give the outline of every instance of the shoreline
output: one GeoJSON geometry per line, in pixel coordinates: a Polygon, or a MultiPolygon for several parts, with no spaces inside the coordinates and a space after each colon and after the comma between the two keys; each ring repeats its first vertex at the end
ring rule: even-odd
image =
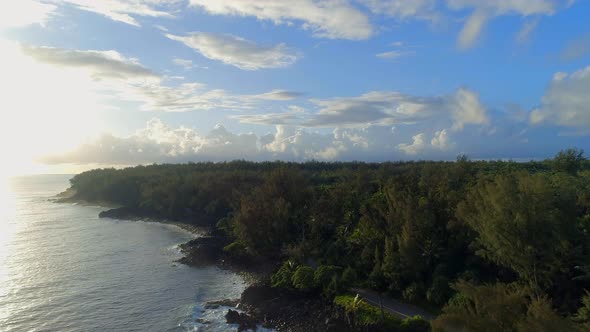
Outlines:
{"type": "MultiPolygon", "coordinates": [[[[264,328],[269,328],[276,331],[308,331],[319,325],[330,324],[323,327],[331,327],[335,321],[340,321],[341,317],[334,313],[334,306],[320,299],[316,299],[271,288],[267,281],[275,267],[271,262],[249,262],[253,264],[237,261],[223,251],[227,238],[213,235],[210,228],[162,218],[134,215],[123,207],[114,207],[110,204],[94,203],[69,198],[65,199],[55,198],[52,202],[70,204],[75,203],[86,206],[97,206],[106,209],[99,213],[99,218],[104,218],[116,220],[155,223],[176,227],[195,236],[192,240],[177,245],[183,256],[175,262],[191,267],[202,267],[213,266],[221,270],[228,271],[236,274],[243,280],[245,287],[240,296],[239,305],[235,307],[226,306],[227,310],[226,316],[227,324],[239,325],[238,331],[245,330],[253,323],[264,328]],[[313,308],[314,313],[308,311],[307,307],[313,308]]],[[[212,302],[222,302],[233,301],[237,299],[219,299],[212,302]]],[[[329,331],[347,331],[329,329],[329,331]]]]}

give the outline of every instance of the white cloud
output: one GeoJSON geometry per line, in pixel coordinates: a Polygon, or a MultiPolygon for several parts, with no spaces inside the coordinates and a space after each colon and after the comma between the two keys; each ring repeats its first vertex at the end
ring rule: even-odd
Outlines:
{"type": "Polygon", "coordinates": [[[276,24],[290,24],[295,21],[300,22],[303,29],[312,31],[315,37],[335,39],[344,39],[359,40],[369,38],[373,33],[373,28],[365,14],[353,6],[346,0],[317,1],[313,0],[217,0],[213,1],[207,0],[190,0],[190,5],[202,8],[211,14],[220,15],[253,16],[260,20],[269,20],[276,24]]]}
{"type": "Polygon", "coordinates": [[[473,124],[477,125],[488,124],[487,109],[479,102],[479,97],[475,92],[462,88],[450,95],[441,97],[431,97],[415,96],[394,92],[370,92],[358,97],[344,98],[338,98],[312,101],[321,109],[303,124],[307,126],[318,127],[348,126],[353,127],[371,125],[377,125],[390,126],[396,124],[410,124],[431,121],[445,121],[452,125],[454,130],[462,130],[465,125],[473,124]]]}
{"type": "Polygon", "coordinates": [[[488,19],[489,19],[488,14],[481,10],[477,10],[468,18],[459,35],[458,40],[458,44],[460,48],[465,49],[473,46],[477,40],[481,33],[488,19]]]}
{"type": "Polygon", "coordinates": [[[414,0],[410,1],[406,0],[361,0],[359,1],[369,8],[372,12],[402,19],[413,18],[436,21],[440,18],[440,14],[437,8],[437,0],[414,0]]]}
{"type": "Polygon", "coordinates": [[[412,54],[413,54],[413,52],[394,50],[393,51],[389,51],[376,54],[376,57],[384,59],[388,59],[392,60],[395,59],[412,54]]]}
{"type": "Polygon", "coordinates": [[[404,152],[409,155],[416,155],[420,152],[425,149],[426,146],[425,141],[425,135],[424,133],[420,133],[412,137],[412,143],[406,144],[407,143],[402,143],[398,145],[398,149],[404,152]]]}
{"type": "MultiPolygon", "coordinates": [[[[463,27],[458,38],[458,44],[460,48],[465,49],[474,46],[485,26],[488,21],[492,18],[505,15],[518,15],[522,16],[543,15],[551,16],[559,9],[570,5],[574,2],[570,0],[567,4],[560,0],[501,0],[493,1],[471,0],[447,0],[448,7],[452,10],[459,11],[469,9],[473,10],[463,27]]],[[[528,35],[534,26],[530,25],[525,27],[524,33],[528,35]]],[[[522,29],[519,34],[524,34],[522,29]]]]}
{"type": "Polygon", "coordinates": [[[246,95],[231,94],[222,89],[209,89],[203,84],[196,82],[190,82],[172,85],[168,83],[169,78],[156,73],[145,67],[137,59],[125,57],[117,51],[73,50],[46,47],[22,46],[23,53],[38,62],[77,71],[92,79],[92,90],[103,96],[105,105],[113,101],[127,101],[137,103],[139,109],[147,111],[172,112],[183,112],[197,110],[224,109],[253,109],[262,101],[286,101],[296,98],[301,95],[296,92],[276,89],[265,93],[246,95]]]}
{"type": "Polygon", "coordinates": [[[453,130],[462,130],[465,125],[473,124],[476,125],[484,125],[489,123],[489,119],[487,115],[487,110],[480,102],[478,94],[470,90],[464,88],[460,88],[451,99],[451,110],[454,121],[453,126],[453,130]]]}
{"type": "Polygon", "coordinates": [[[571,74],[564,73],[560,72],[555,74],[541,102],[541,106],[531,112],[530,121],[534,124],[546,123],[569,127],[584,131],[590,130],[590,65],[571,74]]]}
{"type": "Polygon", "coordinates": [[[536,19],[526,21],[523,25],[521,29],[516,36],[516,41],[521,44],[524,43],[529,40],[529,39],[531,35],[538,25],[540,21],[537,17],[536,19]]]}
{"type": "Polygon", "coordinates": [[[81,10],[92,12],[105,16],[112,20],[139,27],[140,23],[136,20],[135,16],[152,17],[159,17],[170,18],[174,17],[173,12],[184,5],[184,0],[48,0],[53,3],[58,4],[70,4],[81,10]]]}
{"type": "Polygon", "coordinates": [[[450,149],[453,145],[453,144],[450,139],[447,129],[442,129],[444,130],[436,131],[434,135],[434,136],[431,141],[431,145],[435,148],[444,151],[450,149]]]}
{"type": "Polygon", "coordinates": [[[295,99],[300,97],[304,94],[298,92],[277,89],[269,92],[263,93],[264,94],[253,95],[254,98],[265,100],[276,101],[287,101],[295,99]]]}
{"type": "Polygon", "coordinates": [[[189,70],[193,68],[194,64],[193,64],[192,60],[179,58],[174,58],[173,61],[174,64],[179,66],[185,69],[185,70],[189,70]]]}
{"type": "Polygon", "coordinates": [[[193,49],[209,59],[220,61],[244,70],[255,70],[269,68],[277,68],[286,67],[297,61],[300,57],[299,53],[289,48],[284,44],[280,44],[273,46],[260,46],[253,42],[239,37],[227,34],[217,34],[201,32],[196,32],[187,36],[165,35],[170,39],[178,41],[193,49]]]}
{"type": "Polygon", "coordinates": [[[64,154],[46,156],[43,161],[49,164],[81,164],[124,165],[197,161],[219,161],[241,159],[257,161],[266,160],[291,160],[295,161],[318,160],[396,160],[413,158],[419,154],[440,151],[444,147],[448,153],[452,153],[445,133],[437,135],[444,146],[432,146],[426,143],[426,134],[422,133],[414,136],[411,144],[399,144],[406,139],[392,133],[389,127],[370,127],[355,129],[335,128],[334,130],[321,132],[290,125],[276,125],[273,132],[263,135],[258,135],[251,133],[235,133],[228,131],[223,125],[217,125],[207,134],[201,134],[193,129],[185,127],[170,127],[158,119],[151,119],[145,127],[126,137],[119,137],[108,134],[97,137],[64,154]]]}
{"type": "Polygon", "coordinates": [[[0,30],[16,27],[21,27],[33,24],[39,24],[44,25],[54,13],[56,6],[52,4],[44,3],[32,0],[23,0],[11,1],[5,0],[0,2],[0,30]]]}
{"type": "Polygon", "coordinates": [[[113,50],[105,51],[87,50],[89,51],[72,50],[50,47],[22,46],[23,52],[27,55],[40,62],[51,64],[63,67],[71,67],[87,69],[91,71],[93,76],[97,78],[156,78],[158,75],[143,66],[135,59],[130,59],[126,58],[118,52],[113,50]]]}

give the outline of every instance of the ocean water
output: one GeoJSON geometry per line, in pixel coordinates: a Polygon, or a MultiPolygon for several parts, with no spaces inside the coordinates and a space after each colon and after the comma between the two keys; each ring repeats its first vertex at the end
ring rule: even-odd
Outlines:
{"type": "Polygon", "coordinates": [[[174,226],[152,223],[99,219],[98,214],[103,208],[50,202],[50,198],[68,187],[69,176],[53,175],[14,178],[0,183],[0,331],[206,331],[232,331],[237,327],[225,324],[224,315],[227,309],[203,310],[205,301],[239,297],[246,284],[238,275],[214,268],[191,268],[174,262],[181,256],[176,245],[192,239],[192,235],[174,226]]]}

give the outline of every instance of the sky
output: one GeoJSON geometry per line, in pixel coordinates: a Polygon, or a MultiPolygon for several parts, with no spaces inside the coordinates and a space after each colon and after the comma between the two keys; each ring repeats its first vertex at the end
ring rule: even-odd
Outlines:
{"type": "Polygon", "coordinates": [[[518,161],[549,158],[562,148],[575,147],[590,150],[590,1],[577,0],[113,0],[1,0],[0,5],[0,148],[5,156],[0,167],[2,174],[78,172],[89,168],[194,161],[254,160],[325,161],[451,160],[464,153],[472,159],[510,159],[518,161]]]}

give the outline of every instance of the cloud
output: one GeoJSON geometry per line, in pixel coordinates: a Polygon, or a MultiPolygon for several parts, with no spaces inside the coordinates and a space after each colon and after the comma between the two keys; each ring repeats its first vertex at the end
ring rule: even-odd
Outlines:
{"type": "Polygon", "coordinates": [[[368,16],[345,0],[316,1],[312,0],[217,0],[213,1],[207,0],[190,0],[190,6],[202,8],[208,12],[215,15],[252,16],[260,20],[267,20],[277,24],[291,24],[295,22],[300,22],[303,29],[312,31],[314,36],[320,38],[358,40],[367,39],[373,35],[373,28],[369,21],[368,16]]]}
{"type": "Polygon", "coordinates": [[[303,96],[303,93],[292,91],[290,91],[277,89],[262,94],[254,95],[251,97],[264,100],[275,101],[289,101],[300,97],[303,96]]]}
{"type": "Polygon", "coordinates": [[[555,74],[546,91],[538,108],[533,110],[530,115],[530,121],[534,124],[554,124],[572,128],[586,132],[590,131],[590,93],[590,65],[571,74],[560,72],[555,74]]]}
{"type": "Polygon", "coordinates": [[[561,53],[560,58],[565,61],[569,61],[581,58],[590,53],[590,34],[586,34],[578,38],[569,42],[566,46],[561,53]]]}
{"type": "Polygon", "coordinates": [[[538,25],[540,21],[537,17],[536,19],[529,20],[525,22],[520,30],[516,36],[516,42],[522,44],[529,40],[530,36],[534,30],[535,30],[538,25]]]}
{"type": "Polygon", "coordinates": [[[412,54],[413,54],[413,52],[394,50],[393,51],[389,51],[376,54],[376,57],[384,59],[388,59],[391,60],[395,59],[412,54]]]}
{"type": "Polygon", "coordinates": [[[437,8],[437,0],[414,0],[410,1],[406,0],[361,0],[360,2],[369,8],[373,13],[395,17],[399,19],[405,19],[412,18],[432,21],[434,22],[439,20],[441,15],[437,8]]]}
{"type": "Polygon", "coordinates": [[[408,95],[397,92],[370,92],[358,97],[346,98],[337,98],[325,100],[313,100],[315,104],[321,109],[303,124],[312,127],[356,126],[377,125],[389,126],[397,124],[410,124],[428,121],[440,121],[452,125],[454,130],[461,130],[468,124],[481,125],[488,124],[487,109],[480,103],[478,94],[465,88],[460,88],[452,95],[440,97],[425,97],[408,95]]]}
{"type": "Polygon", "coordinates": [[[337,130],[329,134],[320,134],[289,126],[276,126],[275,132],[261,137],[251,133],[237,134],[230,132],[222,125],[218,125],[206,135],[201,135],[192,129],[184,127],[174,128],[166,125],[160,120],[155,118],[149,121],[144,128],[127,137],[118,137],[108,134],[102,135],[96,139],[85,143],[68,153],[43,157],[41,161],[48,164],[85,164],[128,165],[157,162],[218,161],[238,159],[259,160],[271,160],[280,159],[301,161],[310,159],[333,160],[348,152],[365,150],[368,146],[364,138],[357,132],[349,130],[337,130]]]}
{"type": "Polygon", "coordinates": [[[436,131],[434,135],[434,136],[431,141],[431,145],[435,148],[444,151],[449,149],[454,145],[450,140],[450,138],[447,129],[442,129],[444,130],[436,131]]]}
{"type": "Polygon", "coordinates": [[[44,25],[54,13],[56,6],[52,4],[44,3],[32,0],[5,1],[0,2],[0,13],[2,13],[2,17],[0,20],[0,30],[8,28],[21,27],[33,24],[39,24],[44,25]]]}
{"type": "MultiPolygon", "coordinates": [[[[543,15],[552,16],[559,8],[570,6],[573,2],[572,0],[565,6],[563,2],[558,0],[508,0],[492,1],[470,0],[447,0],[447,4],[449,9],[457,11],[472,9],[473,11],[464,25],[459,35],[457,43],[460,48],[466,49],[474,46],[488,21],[495,17],[506,15],[518,15],[522,16],[543,15]]],[[[533,25],[526,26],[518,33],[528,35],[534,27],[533,25]]]]}
{"type": "Polygon", "coordinates": [[[460,33],[458,39],[458,46],[462,49],[466,49],[472,47],[481,33],[486,23],[489,18],[485,12],[477,10],[467,20],[460,33]]]}
{"type": "Polygon", "coordinates": [[[295,62],[301,57],[299,53],[289,48],[284,44],[280,44],[273,46],[260,46],[253,42],[233,35],[225,34],[217,34],[201,32],[196,32],[187,36],[165,35],[170,39],[178,41],[193,49],[209,59],[216,60],[234,66],[243,70],[255,70],[271,68],[279,68],[289,66],[295,62]]]}
{"type": "Polygon", "coordinates": [[[126,58],[116,51],[111,50],[107,51],[102,51],[90,50],[86,51],[62,49],[63,48],[28,46],[23,46],[22,49],[25,54],[40,62],[51,64],[63,67],[73,67],[87,69],[91,71],[96,78],[154,78],[159,76],[141,65],[137,60],[126,58]]]}
{"type": "Polygon", "coordinates": [[[94,0],[52,0],[53,3],[60,4],[70,4],[81,10],[87,11],[102,15],[112,20],[135,26],[141,26],[134,16],[168,18],[174,17],[173,12],[184,5],[184,0],[94,0]]]}
{"type": "Polygon", "coordinates": [[[474,125],[484,125],[489,123],[489,120],[486,108],[481,104],[478,94],[470,90],[463,88],[457,90],[455,94],[451,99],[450,105],[453,121],[454,119],[453,128],[455,130],[462,130],[465,125],[473,124],[474,125]]]}
{"type": "Polygon", "coordinates": [[[420,152],[426,147],[425,140],[425,135],[423,132],[412,137],[412,143],[408,144],[404,143],[402,143],[398,145],[398,149],[403,151],[404,152],[409,155],[416,155],[420,152]]]}
{"type": "Polygon", "coordinates": [[[169,79],[143,66],[138,59],[128,58],[116,51],[74,50],[47,47],[23,46],[21,48],[24,54],[38,62],[77,71],[93,79],[93,90],[103,95],[105,104],[115,101],[133,102],[138,104],[138,109],[146,111],[169,112],[184,112],[198,110],[223,109],[252,109],[260,105],[264,101],[273,101],[278,102],[291,100],[301,95],[296,92],[276,89],[271,91],[257,94],[245,95],[232,94],[222,89],[209,89],[203,84],[196,82],[187,82],[179,84],[170,84],[169,79]]]}
{"type": "Polygon", "coordinates": [[[192,60],[185,59],[179,58],[174,58],[173,61],[174,64],[179,66],[185,69],[185,70],[189,70],[193,68],[194,64],[193,64],[192,60]]]}

